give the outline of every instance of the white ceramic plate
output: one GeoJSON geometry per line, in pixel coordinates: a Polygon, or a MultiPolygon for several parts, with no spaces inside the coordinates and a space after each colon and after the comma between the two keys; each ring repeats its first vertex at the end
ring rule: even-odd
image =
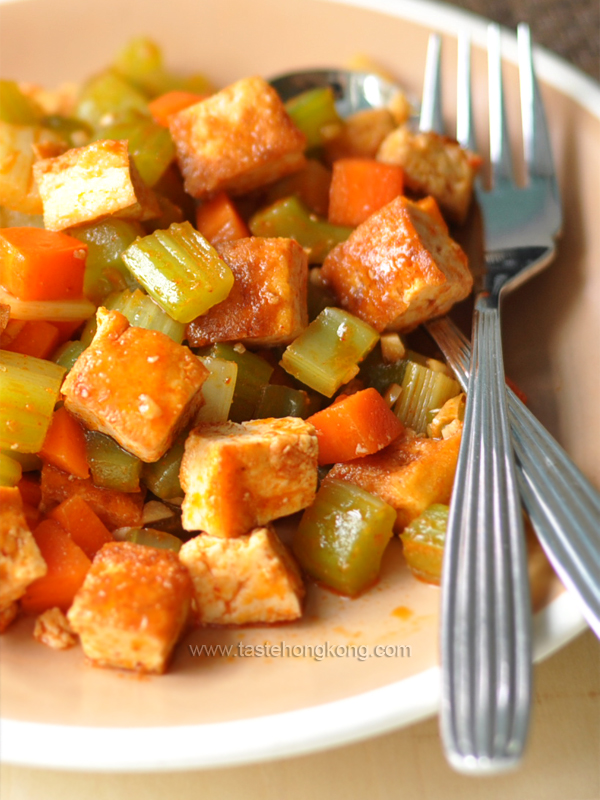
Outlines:
{"type": "MultiPolygon", "coordinates": [[[[179,649],[168,676],[142,679],[86,666],[79,650],[55,653],[31,640],[31,620],[22,620],[1,639],[2,759],[14,764],[84,770],[149,770],[197,768],[272,759],[339,745],[391,730],[435,713],[439,705],[438,640],[438,591],[411,579],[396,545],[391,545],[379,585],[364,597],[352,602],[318,590],[311,591],[304,621],[292,626],[238,631],[194,631],[179,649]],[[231,645],[236,655],[193,657],[188,645],[231,645]],[[244,646],[277,645],[285,655],[241,657],[244,646]],[[372,656],[376,645],[388,656],[372,656]]],[[[340,65],[359,52],[371,56],[392,71],[414,96],[420,95],[426,42],[432,26],[445,34],[444,77],[450,122],[454,102],[455,32],[468,27],[476,47],[473,61],[476,96],[485,90],[485,23],[480,19],[435,3],[408,0],[342,3],[309,0],[206,0],[202,3],[183,0],[149,4],[140,0],[28,0],[0,5],[1,75],[48,85],[82,78],[106,65],[120,46],[132,35],[148,34],[161,43],[172,68],[205,72],[220,86],[248,74],[272,75],[298,67],[340,65]]],[[[597,343],[600,339],[600,233],[597,226],[600,123],[600,90],[595,83],[547,53],[538,52],[537,59],[565,201],[566,221],[561,255],[549,271],[511,297],[504,314],[508,371],[529,394],[534,410],[593,481],[600,484],[598,386],[597,343]]],[[[556,650],[585,627],[578,609],[537,558],[535,648],[538,660],[556,650]]],[[[518,97],[514,39],[507,35],[506,88],[518,97]]]]}

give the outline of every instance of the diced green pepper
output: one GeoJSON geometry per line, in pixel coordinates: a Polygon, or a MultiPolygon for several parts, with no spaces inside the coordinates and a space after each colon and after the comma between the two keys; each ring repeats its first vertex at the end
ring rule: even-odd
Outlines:
{"type": "Polygon", "coordinates": [[[139,482],[142,469],[142,462],[137,457],[120,447],[116,441],[109,436],[97,431],[86,431],[85,435],[86,443],[86,454],[94,484],[100,487],[125,492],[135,492],[139,490],[139,482]]]}
{"type": "Polygon", "coordinates": [[[254,236],[293,238],[308,251],[309,263],[322,263],[329,252],[338,244],[346,240],[354,229],[350,227],[333,225],[309,211],[295,195],[278,201],[254,214],[249,221],[250,230],[254,236]]]}
{"type": "Polygon", "coordinates": [[[79,357],[86,348],[86,345],[80,341],[68,341],[61,345],[53,354],[51,360],[55,363],[65,368],[65,370],[70,371],[79,357]]]}
{"type": "Polygon", "coordinates": [[[187,222],[172,224],[168,230],[158,230],[147,236],[138,239],[124,252],[122,257],[132,273],[154,299],[176,320],[187,324],[227,297],[233,285],[234,279],[230,268],[206,239],[187,222]]]}
{"type": "Polygon", "coordinates": [[[0,449],[9,451],[16,450],[23,453],[37,453],[41,450],[59,394],[61,384],[66,371],[62,366],[31,356],[0,350],[0,449]]]}
{"type": "Polygon", "coordinates": [[[433,504],[407,526],[400,535],[403,545],[404,555],[408,565],[415,576],[425,582],[439,585],[441,581],[443,557],[445,542],[449,509],[447,505],[439,504],[433,504]]]}
{"type": "Polygon", "coordinates": [[[154,495],[163,500],[170,500],[184,495],[179,479],[179,472],[184,450],[184,441],[176,441],[158,461],[151,463],[144,463],[142,469],[142,481],[154,495]]]}
{"type": "Polygon", "coordinates": [[[386,391],[391,384],[396,384],[401,385],[406,371],[407,359],[403,359],[390,363],[385,361],[382,356],[380,347],[376,347],[365,359],[360,368],[359,376],[366,386],[375,388],[380,394],[385,395],[386,391]]]}
{"type": "Polygon", "coordinates": [[[16,82],[11,80],[0,79],[0,120],[9,123],[17,125],[35,125],[39,123],[42,117],[42,110],[34,100],[24,94],[16,82]]]}
{"type": "Polygon", "coordinates": [[[284,385],[270,384],[264,387],[261,400],[256,411],[257,418],[261,419],[268,418],[298,417],[305,420],[311,413],[310,399],[306,391],[295,389],[284,385]]]}
{"type": "Polygon", "coordinates": [[[326,308],[284,351],[281,364],[285,370],[306,385],[328,397],[332,397],[338,388],[356,376],[359,370],[358,364],[372,350],[379,338],[379,334],[368,324],[346,311],[336,308],[326,308]]]}
{"type": "Polygon", "coordinates": [[[20,463],[15,459],[5,453],[0,452],[0,486],[9,487],[16,486],[20,480],[22,475],[22,468],[20,463]]]}
{"type": "Polygon", "coordinates": [[[178,552],[182,545],[182,541],[175,536],[166,532],[150,528],[131,527],[118,529],[113,532],[114,537],[119,541],[129,541],[140,545],[178,552]]]}
{"type": "Polygon", "coordinates": [[[238,371],[238,365],[232,360],[199,356],[199,359],[210,372],[202,386],[202,394],[204,402],[196,416],[196,422],[205,422],[216,423],[228,420],[234,395],[238,371]]]}
{"type": "Polygon", "coordinates": [[[245,349],[241,346],[224,343],[218,343],[204,350],[202,355],[214,358],[219,358],[235,362],[238,368],[233,399],[230,410],[229,419],[235,422],[241,422],[256,418],[256,411],[260,402],[263,390],[268,383],[273,372],[273,367],[262,357],[245,349]]]}
{"type": "Polygon", "coordinates": [[[301,567],[316,580],[345,595],[355,596],[372,586],[378,578],[383,553],[392,536],[396,513],[393,508],[379,498],[352,484],[341,481],[328,480],[320,487],[314,502],[304,513],[292,542],[292,547],[301,567]]]}
{"type": "Polygon", "coordinates": [[[342,121],[336,109],[334,94],[331,87],[318,87],[306,91],[286,102],[286,109],[295,124],[307,137],[307,149],[319,147],[339,133],[343,125],[342,121]]]}
{"type": "Polygon", "coordinates": [[[139,91],[127,81],[115,73],[109,70],[104,72],[88,81],[83,87],[74,110],[74,116],[87,123],[95,129],[107,123],[129,118],[132,113],[136,113],[149,115],[146,96],[139,91]]]}
{"type": "Polygon", "coordinates": [[[393,408],[394,412],[406,426],[423,435],[427,432],[427,426],[430,421],[430,412],[437,410],[448,400],[460,392],[459,383],[443,372],[425,366],[412,360],[408,360],[401,385],[402,391],[393,408]]]}
{"type": "Polygon", "coordinates": [[[54,131],[63,137],[70,147],[78,147],[88,143],[94,130],[85,122],[74,117],[69,117],[58,114],[53,114],[44,116],[41,121],[42,126],[54,131]]]}

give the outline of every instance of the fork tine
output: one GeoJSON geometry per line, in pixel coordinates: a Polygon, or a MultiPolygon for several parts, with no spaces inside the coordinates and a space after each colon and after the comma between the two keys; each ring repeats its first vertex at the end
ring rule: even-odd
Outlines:
{"type": "Polygon", "coordinates": [[[489,96],[490,158],[492,173],[492,186],[498,183],[507,182],[512,182],[512,164],[504,103],[501,57],[501,39],[500,26],[491,23],[488,27],[488,62],[489,96]]]}
{"type": "Polygon", "coordinates": [[[456,139],[463,146],[475,152],[476,148],[472,114],[471,87],[471,40],[468,32],[462,31],[458,37],[458,61],[457,84],[457,120],[456,139]]]}
{"type": "Polygon", "coordinates": [[[423,132],[432,131],[442,134],[444,130],[442,114],[441,83],[441,37],[437,34],[433,33],[429,36],[427,53],[419,128],[423,132]]]}
{"type": "Polygon", "coordinates": [[[529,177],[554,177],[554,167],[546,119],[538,88],[534,70],[530,27],[525,22],[518,25],[518,48],[522,122],[525,160],[529,177]]]}

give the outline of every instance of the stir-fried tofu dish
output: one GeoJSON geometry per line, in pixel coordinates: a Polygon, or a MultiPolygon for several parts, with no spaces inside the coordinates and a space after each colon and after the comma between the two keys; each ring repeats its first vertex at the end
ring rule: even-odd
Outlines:
{"type": "Polygon", "coordinates": [[[409,101],[400,93],[391,106],[340,118],[331,88],[314,89],[284,102],[264,78],[250,75],[218,90],[202,75],[182,77],[167,71],[156,43],[140,38],[129,43],[109,67],[80,85],[48,89],[6,78],[0,82],[0,627],[8,636],[17,619],[30,616],[35,640],[57,650],[80,645],[88,662],[103,667],[162,674],[189,627],[291,624],[302,616],[313,583],[353,599],[376,584],[390,539],[401,539],[407,565],[418,579],[439,585],[447,516],[462,431],[464,397],[449,367],[419,346],[415,328],[469,296],[473,284],[467,258],[448,227],[465,222],[479,159],[450,139],[413,130],[409,101]]]}

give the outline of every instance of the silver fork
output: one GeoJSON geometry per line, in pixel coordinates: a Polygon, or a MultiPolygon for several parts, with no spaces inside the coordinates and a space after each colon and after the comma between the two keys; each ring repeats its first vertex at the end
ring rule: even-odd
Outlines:
{"type": "MultiPolygon", "coordinates": [[[[463,434],[449,519],[442,589],[442,689],[441,730],[448,758],[456,768],[466,772],[495,772],[515,766],[523,753],[529,724],[531,701],[531,653],[530,604],[520,503],[510,436],[500,333],[500,302],[502,294],[550,262],[554,254],[554,238],[560,230],[560,202],[540,104],[533,76],[529,28],[519,25],[520,75],[528,185],[519,189],[513,181],[504,110],[499,26],[491,25],[488,36],[488,60],[490,107],[490,155],[493,188],[485,192],[479,182],[477,193],[485,227],[486,267],[475,301],[472,351],[463,434]]],[[[421,128],[441,128],[439,80],[439,39],[434,36],[430,42],[421,128]]],[[[470,65],[468,42],[461,38],[459,61],[459,134],[464,145],[474,147],[470,107],[470,65]]]]}

